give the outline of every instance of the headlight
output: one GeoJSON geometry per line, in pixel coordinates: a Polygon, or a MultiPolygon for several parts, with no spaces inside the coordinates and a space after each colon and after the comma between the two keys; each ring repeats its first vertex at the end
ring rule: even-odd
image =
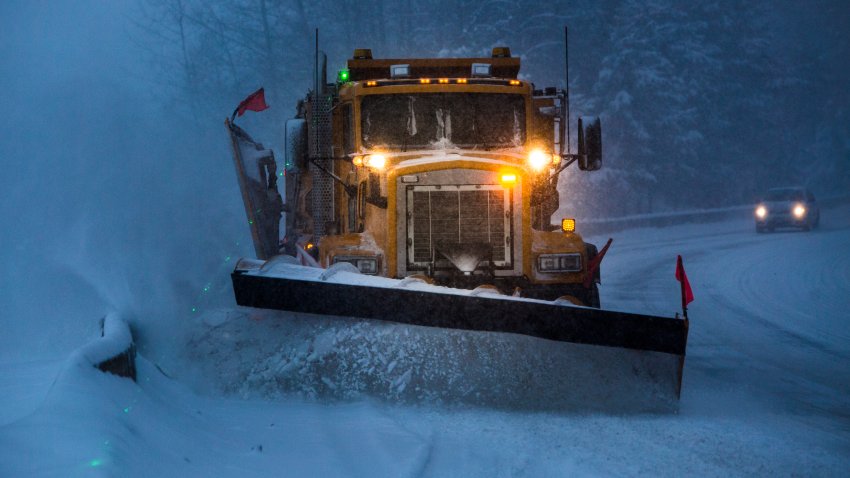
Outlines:
{"type": "Polygon", "coordinates": [[[538,256],[538,270],[541,272],[576,272],[582,270],[582,266],[581,255],[576,253],[570,254],[546,254],[538,256]]]}
{"type": "Polygon", "coordinates": [[[517,183],[517,176],[514,174],[504,174],[502,175],[501,176],[501,181],[503,185],[507,186],[511,186],[517,183]]]}
{"type": "Polygon", "coordinates": [[[334,264],[342,262],[348,262],[355,266],[362,274],[373,275],[377,274],[377,267],[378,261],[376,257],[372,256],[335,256],[332,261],[334,264]]]}
{"type": "Polygon", "coordinates": [[[802,204],[798,204],[796,205],[795,205],[792,211],[793,215],[798,219],[804,217],[806,213],[806,209],[802,204]]]}
{"type": "Polygon", "coordinates": [[[766,217],[767,213],[767,210],[765,206],[761,205],[760,205],[756,208],[755,213],[757,217],[762,219],[766,217]]]}
{"type": "Polygon", "coordinates": [[[536,171],[541,171],[545,168],[551,164],[551,160],[552,156],[549,154],[547,154],[541,150],[534,150],[529,153],[528,162],[531,168],[536,171]]]}
{"type": "Polygon", "coordinates": [[[363,160],[363,164],[368,167],[374,169],[381,170],[385,168],[386,162],[386,157],[381,154],[373,154],[366,156],[363,160]]]}

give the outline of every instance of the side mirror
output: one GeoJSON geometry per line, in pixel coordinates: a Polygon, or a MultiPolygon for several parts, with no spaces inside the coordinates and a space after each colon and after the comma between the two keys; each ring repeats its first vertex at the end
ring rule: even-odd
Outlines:
{"type": "Polygon", "coordinates": [[[284,169],[291,172],[306,168],[307,148],[307,132],[306,121],[302,118],[295,118],[293,119],[288,119],[285,124],[285,154],[284,169]]]}
{"type": "Polygon", "coordinates": [[[581,118],[578,119],[578,166],[580,170],[587,171],[595,171],[601,169],[602,163],[601,120],[597,117],[581,118]]]}

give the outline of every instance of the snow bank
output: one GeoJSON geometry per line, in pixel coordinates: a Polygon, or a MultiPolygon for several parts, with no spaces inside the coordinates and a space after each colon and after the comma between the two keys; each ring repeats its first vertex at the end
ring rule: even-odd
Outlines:
{"type": "Polygon", "coordinates": [[[102,337],[91,342],[77,351],[72,355],[71,362],[76,361],[88,364],[105,372],[134,379],[136,375],[135,366],[136,351],[129,325],[115,313],[105,316],[102,323],[102,337]]]}
{"type": "Polygon", "coordinates": [[[152,364],[140,356],[138,383],[100,372],[87,364],[70,359],[40,408],[32,415],[0,429],[0,477],[54,476],[59,477],[93,476],[140,477],[281,476],[418,476],[428,458],[428,443],[369,403],[346,404],[333,407],[290,401],[285,404],[211,399],[197,396],[178,383],[166,377],[152,364]]]}

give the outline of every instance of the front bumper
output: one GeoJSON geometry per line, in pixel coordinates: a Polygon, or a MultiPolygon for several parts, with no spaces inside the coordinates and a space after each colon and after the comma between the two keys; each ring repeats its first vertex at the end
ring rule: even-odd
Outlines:
{"type": "Polygon", "coordinates": [[[437,285],[465,289],[473,289],[478,286],[488,284],[496,286],[500,292],[506,295],[511,295],[518,289],[521,297],[552,301],[564,295],[569,295],[577,298],[587,304],[595,303],[595,283],[589,288],[585,288],[582,283],[561,283],[541,284],[533,283],[527,278],[523,276],[502,276],[496,277],[485,274],[477,274],[465,276],[460,274],[450,276],[435,275],[433,279],[437,285]]]}
{"type": "Polygon", "coordinates": [[[800,218],[795,217],[793,214],[780,214],[774,213],[762,219],[756,218],[755,222],[758,227],[764,227],[768,228],[779,227],[803,227],[809,224],[809,215],[807,214],[800,218]]]}

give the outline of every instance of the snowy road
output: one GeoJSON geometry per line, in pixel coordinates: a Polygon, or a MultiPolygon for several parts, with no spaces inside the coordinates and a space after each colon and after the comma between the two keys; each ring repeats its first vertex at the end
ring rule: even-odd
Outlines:
{"type": "MultiPolygon", "coordinates": [[[[333,401],[315,400],[348,383],[340,370],[322,370],[335,345],[342,343],[390,347],[381,354],[368,347],[347,354],[351,367],[383,367],[388,391],[405,386],[405,369],[435,338],[419,329],[297,317],[288,322],[233,310],[207,315],[188,339],[194,351],[165,358],[161,365],[175,377],[171,380],[142,359],[139,385],[90,370],[78,370],[56,361],[0,364],[0,475],[113,476],[448,476],[681,475],[846,476],[850,460],[850,205],[824,210],[821,229],[809,233],[785,232],[757,236],[749,219],[614,233],[615,241],[603,265],[602,304],[607,308],[671,316],[678,308],[678,286],[673,277],[676,254],[682,254],[696,297],[690,308],[691,331],[679,414],[617,415],[487,409],[434,405],[425,400],[415,404],[393,403],[391,396],[333,401]]],[[[490,353],[464,332],[451,339],[465,352],[490,353]]],[[[482,342],[497,349],[520,346],[489,339],[482,342]]]]}
{"type": "MultiPolygon", "coordinates": [[[[671,228],[670,242],[660,241],[659,247],[683,253],[698,298],[691,306],[692,321],[682,409],[703,403],[702,396],[737,387],[765,400],[765,406],[802,414],[850,416],[850,233],[850,215],[846,206],[832,211],[821,229],[810,234],[791,231],[765,235],[752,234],[750,221],[736,221],[692,228],[671,228]]],[[[675,285],[662,280],[670,269],[670,259],[651,253],[652,239],[658,237],[656,230],[631,231],[619,244],[620,250],[606,265],[611,274],[602,293],[607,305],[626,310],[644,310],[661,313],[676,306],[675,285]],[[630,289],[630,284],[640,283],[643,276],[657,287],[645,291],[630,289]]]]}

